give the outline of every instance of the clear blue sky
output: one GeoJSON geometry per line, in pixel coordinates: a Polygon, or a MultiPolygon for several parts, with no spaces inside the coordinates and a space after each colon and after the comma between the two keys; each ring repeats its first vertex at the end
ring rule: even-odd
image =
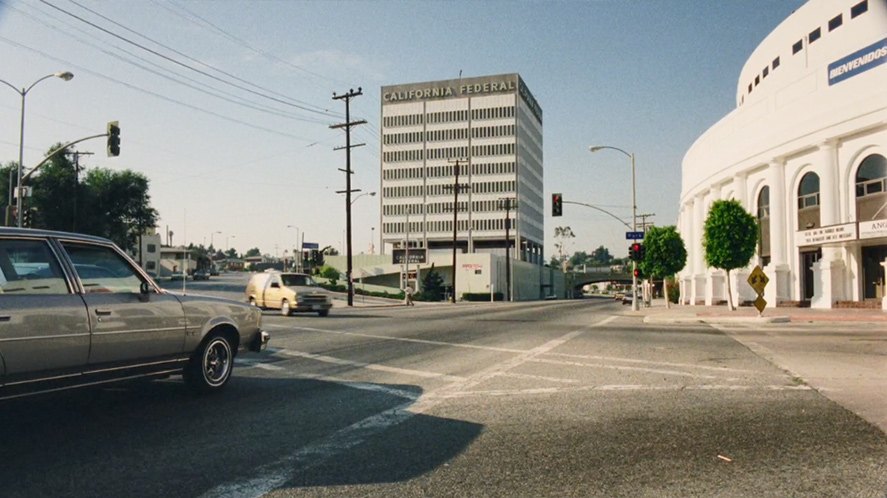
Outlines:
{"type": "MultiPolygon", "coordinates": [[[[365,95],[353,100],[352,116],[368,120],[354,138],[368,145],[354,150],[352,186],[368,192],[379,190],[379,87],[392,84],[517,72],[522,76],[544,110],[545,212],[552,192],[562,192],[565,200],[596,204],[630,221],[630,171],[628,159],[615,152],[588,153],[589,144],[611,145],[637,154],[638,212],[654,213],[657,226],[677,223],[682,157],[696,138],[735,106],[736,80],[745,60],[765,36],[803,2],[799,0],[486,1],[482,2],[184,1],[0,0],[0,78],[20,88],[60,69],[76,73],[70,82],[52,79],[40,83],[27,96],[25,166],[35,164],[50,145],[105,131],[106,121],[119,120],[122,131],[121,157],[106,158],[102,140],[82,143],[77,150],[96,152],[83,162],[85,166],[138,170],[151,180],[152,205],[160,211],[160,228],[174,231],[173,242],[228,244],[242,252],[254,246],[274,256],[295,245],[297,225],[308,241],[341,248],[345,224],[344,199],[334,191],[344,189],[344,153],[332,149],[344,144],[344,133],[328,126],[343,120],[344,105],[331,96],[361,86],[365,95]],[[215,77],[211,79],[142,50],[61,11],[53,6],[215,77]],[[159,76],[158,72],[187,83],[190,87],[159,76]],[[224,101],[199,89],[224,95],[224,101]],[[253,94],[223,82],[251,89],[253,94]]],[[[616,256],[626,255],[625,227],[606,215],[578,206],[566,205],[563,218],[546,218],[546,258],[554,253],[554,227],[570,226],[576,235],[569,252],[605,246],[616,256]]],[[[20,99],[13,90],[0,85],[0,163],[18,159],[20,99]]],[[[368,252],[373,229],[378,239],[379,197],[366,196],[355,201],[354,252],[368,252]]]]}

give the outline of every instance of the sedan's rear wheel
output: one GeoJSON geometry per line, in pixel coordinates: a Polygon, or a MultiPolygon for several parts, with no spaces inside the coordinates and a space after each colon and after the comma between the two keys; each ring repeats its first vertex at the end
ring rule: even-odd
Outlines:
{"type": "Polygon", "coordinates": [[[289,316],[291,314],[291,310],[289,302],[287,300],[283,300],[281,304],[281,308],[280,309],[281,315],[285,316],[289,316]]]}
{"type": "Polygon", "coordinates": [[[191,358],[184,371],[184,379],[191,388],[199,392],[213,392],[222,388],[229,381],[233,367],[233,355],[231,345],[228,339],[222,335],[214,335],[207,338],[191,358]]]}

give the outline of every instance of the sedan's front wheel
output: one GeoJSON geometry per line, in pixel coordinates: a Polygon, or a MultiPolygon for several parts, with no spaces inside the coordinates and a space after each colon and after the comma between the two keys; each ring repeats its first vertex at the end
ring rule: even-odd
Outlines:
{"type": "Polygon", "coordinates": [[[227,383],[231,376],[233,365],[233,357],[232,350],[229,340],[222,335],[213,335],[204,341],[202,345],[195,353],[190,360],[184,371],[185,382],[196,391],[206,393],[217,391],[227,383]]]}

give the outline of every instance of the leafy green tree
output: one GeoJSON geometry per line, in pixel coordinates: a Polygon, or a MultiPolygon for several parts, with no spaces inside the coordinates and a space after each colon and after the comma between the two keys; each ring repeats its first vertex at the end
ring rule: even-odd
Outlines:
{"type": "Polygon", "coordinates": [[[244,256],[245,258],[259,256],[261,255],[261,251],[257,248],[256,249],[255,247],[250,249],[246,252],[244,256]]]}
{"type": "Polygon", "coordinates": [[[340,272],[334,268],[330,266],[324,266],[319,270],[319,275],[324,278],[329,279],[331,284],[334,286],[336,285],[341,276],[340,272]]]}
{"type": "Polygon", "coordinates": [[[88,170],[85,180],[86,194],[83,209],[84,218],[78,217],[78,231],[103,236],[109,238],[122,247],[132,247],[136,242],[138,235],[148,228],[156,226],[158,214],[156,210],[150,206],[149,181],[144,175],[128,170],[118,172],[103,168],[88,170]]]}
{"type": "Polygon", "coordinates": [[[590,265],[591,263],[590,256],[584,251],[576,251],[569,259],[569,265],[574,268],[584,265],[590,265]]]}
{"type": "Polygon", "coordinates": [[[590,264],[597,266],[607,266],[611,264],[614,259],[607,248],[601,245],[591,253],[590,257],[591,261],[590,264]]]}
{"type": "Polygon", "coordinates": [[[554,236],[556,240],[555,246],[558,251],[558,262],[557,266],[561,268],[562,271],[566,271],[568,264],[568,258],[566,255],[566,247],[568,240],[576,237],[569,226],[557,227],[556,226],[554,236]]]}
{"type": "Polygon", "coordinates": [[[230,248],[222,255],[225,257],[229,259],[236,259],[238,258],[238,254],[235,248],[230,248]]]}
{"type": "Polygon", "coordinates": [[[674,274],[683,269],[686,264],[687,252],[683,241],[675,226],[657,227],[653,226],[647,231],[644,237],[645,257],[639,264],[640,271],[646,275],[663,279],[666,302],[666,307],[670,309],[670,302],[668,290],[668,281],[674,274]]]}
{"type": "Polygon", "coordinates": [[[729,284],[731,270],[747,266],[755,252],[759,231],[758,223],[754,216],[745,210],[737,200],[718,200],[712,203],[704,225],[703,242],[705,253],[705,261],[708,266],[725,270],[727,274],[728,310],[733,310],[732,292],[729,284]]]}
{"type": "Polygon", "coordinates": [[[432,266],[424,275],[422,279],[422,293],[415,298],[427,301],[442,301],[444,298],[445,289],[443,283],[443,277],[435,269],[433,263],[432,266]]]}

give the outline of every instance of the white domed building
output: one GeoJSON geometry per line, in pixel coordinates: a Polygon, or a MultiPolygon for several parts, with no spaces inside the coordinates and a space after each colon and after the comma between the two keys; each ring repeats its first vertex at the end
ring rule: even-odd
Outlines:
{"type": "Polygon", "coordinates": [[[808,305],[818,308],[869,306],[887,310],[884,269],[887,262],[887,0],[809,0],[771,32],[750,55],[740,74],[736,96],[736,108],[698,138],[684,157],[679,229],[688,247],[687,265],[680,275],[681,303],[717,305],[727,300],[726,284],[732,285],[734,304],[755,300],[756,295],[746,282],[750,269],[759,264],[770,279],[764,295],[769,305],[808,305]],[[702,242],[703,227],[711,202],[721,199],[736,199],[760,220],[761,241],[749,268],[732,272],[728,283],[724,271],[706,267],[702,242]]]}

